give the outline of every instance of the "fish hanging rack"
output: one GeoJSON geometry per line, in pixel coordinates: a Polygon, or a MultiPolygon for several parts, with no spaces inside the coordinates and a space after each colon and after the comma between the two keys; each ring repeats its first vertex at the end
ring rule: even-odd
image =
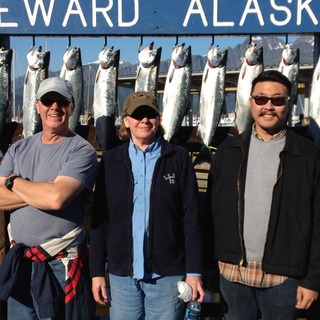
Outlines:
{"type": "Polygon", "coordinates": [[[143,36],[140,36],[140,42],[138,48],[138,53],[140,53],[140,50],[143,44],[143,36]]]}
{"type": "Polygon", "coordinates": [[[69,34],[68,39],[68,43],[66,47],[66,51],[68,51],[71,45],[71,37],[69,34]]]}
{"type": "MultiPolygon", "coordinates": [[[[32,36],[32,45],[30,49],[31,52],[34,48],[35,46],[35,36],[32,36]]],[[[42,50],[42,46],[39,46],[38,49],[39,52],[43,51],[42,50]]]]}
{"type": "Polygon", "coordinates": [[[209,50],[213,47],[215,39],[213,34],[212,36],[212,40],[210,46],[209,45],[209,50]]]}
{"type": "Polygon", "coordinates": [[[103,51],[106,47],[108,42],[108,40],[106,34],[104,37],[104,44],[102,48],[103,51]]]}

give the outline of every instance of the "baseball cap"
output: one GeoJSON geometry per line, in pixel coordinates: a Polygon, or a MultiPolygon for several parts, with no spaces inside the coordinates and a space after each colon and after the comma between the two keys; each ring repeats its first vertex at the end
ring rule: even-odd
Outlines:
{"type": "Polygon", "coordinates": [[[40,83],[40,85],[37,92],[36,99],[38,100],[46,94],[50,92],[56,92],[68,99],[70,99],[74,96],[73,91],[72,84],[67,80],[63,78],[59,77],[53,77],[45,79],[40,83]]]}
{"type": "Polygon", "coordinates": [[[129,116],[133,114],[134,111],[138,108],[142,106],[147,106],[151,108],[158,113],[159,113],[159,108],[156,97],[151,93],[149,92],[142,91],[138,91],[130,94],[129,94],[125,100],[124,105],[124,110],[123,112],[129,115],[129,116]]]}

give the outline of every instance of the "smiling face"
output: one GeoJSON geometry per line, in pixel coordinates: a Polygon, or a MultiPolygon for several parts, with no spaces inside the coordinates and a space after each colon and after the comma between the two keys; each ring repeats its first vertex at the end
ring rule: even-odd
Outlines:
{"type": "Polygon", "coordinates": [[[43,130],[44,132],[60,134],[64,135],[68,130],[68,126],[69,118],[72,113],[74,108],[74,104],[63,96],[55,92],[50,92],[42,96],[40,100],[36,101],[36,107],[42,121],[43,130]]]}
{"type": "MultiPolygon", "coordinates": [[[[257,133],[264,139],[267,140],[284,128],[289,110],[289,101],[284,99],[283,105],[275,106],[270,99],[263,105],[258,105],[254,98],[250,98],[250,107],[253,119],[254,119],[257,133]]],[[[283,97],[288,97],[287,87],[280,83],[271,81],[265,81],[261,82],[257,82],[252,92],[252,97],[262,96],[270,98],[283,97]]]]}
{"type": "Polygon", "coordinates": [[[130,129],[132,141],[141,149],[143,150],[149,145],[155,141],[158,128],[160,123],[160,119],[159,114],[149,107],[145,106],[141,106],[130,116],[128,115],[123,118],[124,123],[126,127],[130,129]]]}

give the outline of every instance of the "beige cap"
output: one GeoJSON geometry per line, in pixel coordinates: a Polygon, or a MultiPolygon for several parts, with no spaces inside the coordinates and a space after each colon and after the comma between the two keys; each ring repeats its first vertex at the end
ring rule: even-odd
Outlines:
{"type": "Polygon", "coordinates": [[[60,94],[66,98],[71,100],[74,94],[71,82],[63,78],[57,77],[52,77],[50,78],[44,79],[40,84],[39,88],[38,89],[36,99],[38,100],[46,94],[50,92],[56,92],[60,94]]]}
{"type": "Polygon", "coordinates": [[[123,112],[128,115],[132,115],[134,111],[138,108],[142,106],[147,106],[151,108],[158,113],[159,113],[159,108],[156,97],[151,93],[149,92],[142,91],[139,91],[129,94],[125,100],[124,105],[124,110],[123,112]]]}

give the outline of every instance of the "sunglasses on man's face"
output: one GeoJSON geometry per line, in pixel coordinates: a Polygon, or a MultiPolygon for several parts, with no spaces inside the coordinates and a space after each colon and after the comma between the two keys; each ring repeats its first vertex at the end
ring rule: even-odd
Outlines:
{"type": "Polygon", "coordinates": [[[70,100],[66,99],[57,99],[45,98],[40,99],[40,100],[45,107],[50,107],[55,103],[57,103],[59,107],[68,107],[71,102],[70,100]]]}
{"type": "Polygon", "coordinates": [[[290,99],[290,97],[281,97],[283,96],[276,97],[258,96],[251,96],[251,99],[254,99],[256,104],[260,106],[267,104],[269,100],[270,100],[273,105],[276,106],[282,106],[286,104],[284,103],[290,99]]]}

